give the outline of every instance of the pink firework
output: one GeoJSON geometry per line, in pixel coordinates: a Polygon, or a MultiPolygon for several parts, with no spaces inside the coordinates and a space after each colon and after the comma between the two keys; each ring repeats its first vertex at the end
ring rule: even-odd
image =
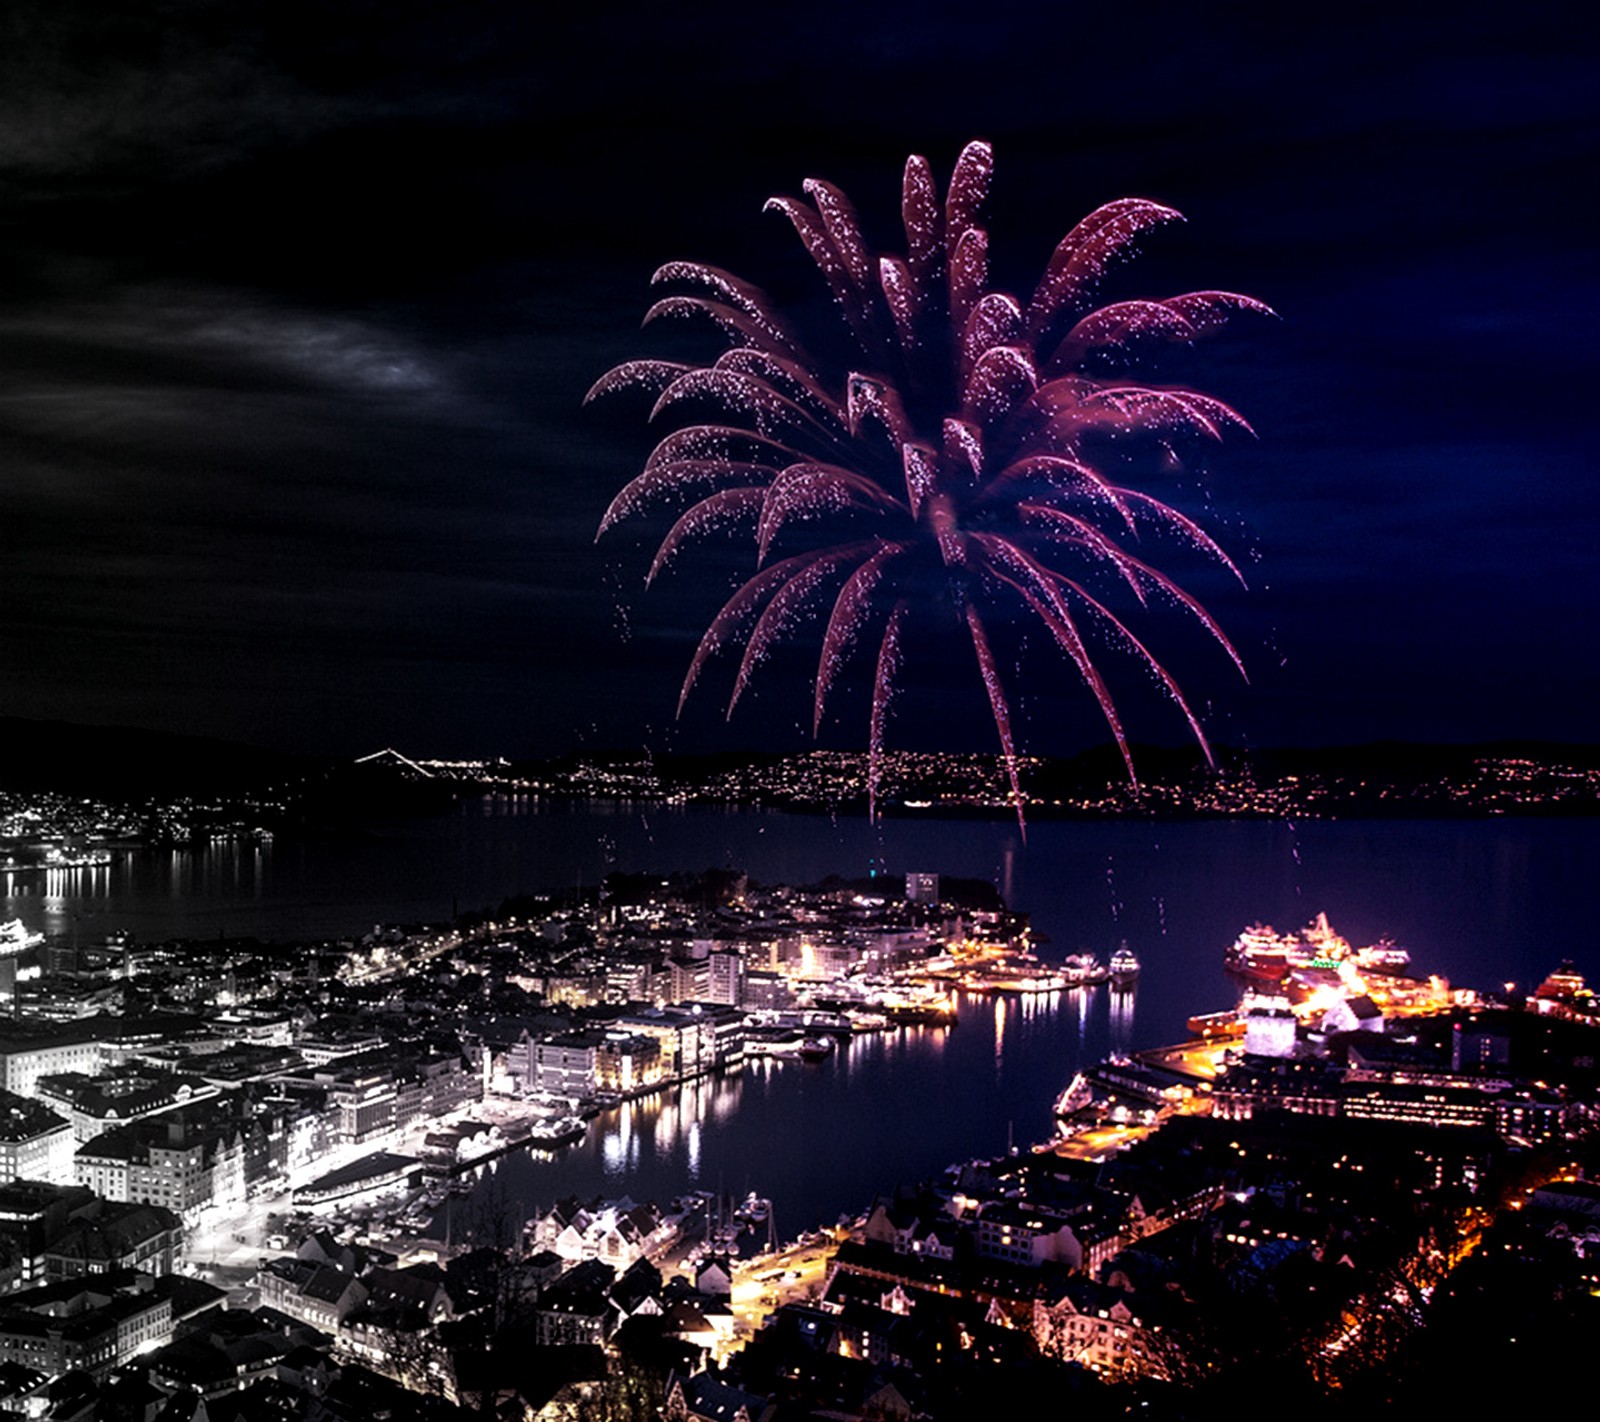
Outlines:
{"type": "Polygon", "coordinates": [[[1093,211],[1062,239],[1028,300],[989,287],[988,235],[978,221],[993,167],[990,145],[973,141],[961,154],[942,205],[926,159],[907,160],[902,205],[907,254],[872,256],[848,198],[828,182],[807,180],[804,199],[775,197],[767,205],[788,218],[830,290],[854,346],[851,369],[816,362],[761,290],[711,265],[671,262],[653,280],[673,288],[645,316],[710,319],[731,344],[710,366],[655,360],[628,361],[599,380],[587,397],[638,387],[656,395],[652,416],[678,420],[603,515],[597,537],[634,512],[665,501],[684,508],[658,548],[647,583],[695,536],[740,527],[753,531],[757,569],[713,618],[687,670],[678,710],[712,658],[724,650],[740,654],[728,715],[772,646],[808,617],[824,625],[812,700],[816,731],[842,667],[861,643],[877,643],[869,735],[869,803],[875,815],[886,723],[907,618],[932,601],[972,649],[992,714],[1020,823],[1023,808],[1009,703],[988,628],[995,615],[1021,612],[1064,652],[1097,704],[1134,778],[1126,734],[1094,653],[1110,644],[1145,666],[1179,709],[1209,761],[1210,745],[1176,681],[1105,602],[1102,581],[1123,586],[1140,605],[1163,599],[1193,618],[1244,673],[1237,652],[1196,598],[1128,548],[1144,529],[1165,530],[1240,576],[1216,542],[1187,515],[1115,478],[1129,443],[1153,444],[1174,460],[1177,444],[1249,427],[1227,404],[1192,390],[1144,384],[1107,373],[1150,342],[1191,341],[1239,311],[1271,314],[1258,300],[1218,290],[1095,306],[1097,284],[1146,231],[1180,219],[1176,211],[1144,199],[1121,199],[1093,211]]]}

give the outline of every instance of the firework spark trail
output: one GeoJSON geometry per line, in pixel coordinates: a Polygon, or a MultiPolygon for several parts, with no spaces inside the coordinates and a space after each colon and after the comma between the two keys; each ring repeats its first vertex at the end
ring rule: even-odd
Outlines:
{"type": "Polygon", "coordinates": [[[975,652],[1020,825],[1024,812],[1009,702],[988,629],[1002,613],[1020,608],[1045,628],[1093,696],[1134,778],[1127,737],[1086,633],[1146,669],[1179,710],[1209,761],[1212,751],[1177,682],[1086,580],[1098,576],[1144,607],[1163,601],[1189,614],[1243,673],[1240,656],[1201,602],[1125,546],[1145,529],[1165,533],[1244,582],[1238,567],[1196,521],[1152,494],[1120,485],[1108,471],[1125,440],[1151,442],[1175,468],[1180,444],[1250,428],[1230,406],[1198,391],[1139,383],[1119,372],[1150,344],[1193,341],[1239,313],[1272,314],[1259,300],[1213,289],[1095,306],[1095,290],[1146,233],[1182,219],[1174,210],[1141,198],[1118,199],[1087,215],[1061,240],[1027,300],[989,287],[989,236],[980,219],[994,168],[989,144],[974,141],[961,152],[942,204],[928,161],[913,155],[904,166],[901,205],[906,255],[874,255],[848,197],[818,178],[766,205],[787,219],[821,275],[857,349],[854,369],[820,364],[761,289],[712,265],[679,261],[660,267],[652,284],[670,286],[644,319],[709,321],[731,344],[710,366],[659,360],[629,360],[599,379],[587,398],[636,389],[653,398],[652,419],[683,417],[607,507],[597,534],[662,503],[680,509],[647,573],[650,583],[693,538],[753,526],[757,571],[726,602],[703,636],[684,680],[679,710],[709,661],[726,649],[741,649],[729,715],[760,662],[803,618],[827,616],[812,698],[815,733],[842,668],[869,628],[879,627],[869,723],[869,810],[876,815],[888,714],[912,610],[934,586],[975,652]]]}
{"type": "Polygon", "coordinates": [[[896,603],[887,620],[880,647],[875,676],[875,692],[872,703],[869,737],[869,803],[875,807],[881,783],[885,722],[895,686],[898,668],[900,627],[906,613],[906,602],[902,600],[896,603]]]}

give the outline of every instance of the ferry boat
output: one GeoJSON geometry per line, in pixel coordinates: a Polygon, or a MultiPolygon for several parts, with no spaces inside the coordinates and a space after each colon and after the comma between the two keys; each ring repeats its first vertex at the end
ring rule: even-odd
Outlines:
{"type": "MultiPolygon", "coordinates": [[[[73,852],[51,845],[39,858],[19,860],[9,856],[0,866],[0,872],[16,875],[29,874],[47,874],[57,872],[109,866],[114,862],[111,852],[100,850],[73,852]]],[[[0,925],[1,930],[10,925],[0,925]]]]}
{"type": "Polygon", "coordinates": [[[1139,960],[1124,941],[1112,955],[1109,962],[1110,975],[1113,983],[1120,985],[1130,983],[1140,975],[1141,967],[1139,960]]]}

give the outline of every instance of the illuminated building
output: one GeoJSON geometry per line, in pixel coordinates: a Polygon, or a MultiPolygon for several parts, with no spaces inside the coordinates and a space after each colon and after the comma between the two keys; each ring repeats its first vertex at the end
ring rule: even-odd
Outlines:
{"type": "Polygon", "coordinates": [[[650,1033],[610,1031],[605,1034],[596,1051],[595,1068],[597,1085],[601,1091],[627,1094],[658,1084],[664,1079],[665,1071],[659,1039],[650,1033]]]}
{"type": "Polygon", "coordinates": [[[3,1079],[0,1084],[21,1096],[33,1097],[38,1079],[42,1075],[73,1072],[98,1073],[106,1063],[100,1025],[71,1024],[35,1032],[0,1035],[0,1062],[3,1066],[3,1079]]]}
{"type": "Polygon", "coordinates": [[[66,1185],[72,1181],[74,1141],[71,1124],[44,1105],[0,1090],[0,1185],[20,1179],[66,1185]]]}
{"type": "Polygon", "coordinates": [[[1126,1294],[1084,1279],[1072,1279],[1058,1286],[1051,1295],[1034,1303],[1033,1334],[1041,1352],[1116,1378],[1149,1377],[1164,1378],[1169,1374],[1165,1360],[1167,1352],[1159,1333],[1145,1325],[1129,1306],[1126,1294]]]}
{"type": "Polygon", "coordinates": [[[1294,1055],[1297,1026],[1297,1021],[1287,999],[1280,996],[1257,996],[1250,999],[1245,1008],[1245,1052],[1251,1055],[1285,1059],[1294,1055]]]}
{"type": "Polygon", "coordinates": [[[592,1097],[598,1088],[598,1057],[605,1039],[604,1034],[593,1030],[570,1032],[531,1044],[531,1069],[528,1085],[531,1092],[580,1099],[592,1097]]]}
{"type": "Polygon", "coordinates": [[[79,1370],[99,1377],[143,1351],[168,1341],[172,1333],[172,1295],[157,1288],[153,1278],[136,1270],[127,1269],[49,1284],[7,1297],[0,1313],[0,1362],[20,1363],[55,1376],[79,1370]]]}

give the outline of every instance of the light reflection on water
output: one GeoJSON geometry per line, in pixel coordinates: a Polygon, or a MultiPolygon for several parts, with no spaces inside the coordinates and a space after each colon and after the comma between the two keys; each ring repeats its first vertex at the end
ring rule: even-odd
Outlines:
{"type": "Polygon", "coordinates": [[[1125,1055],[1133,1049],[1134,1033],[1134,1011],[1136,994],[1132,984],[1111,984],[1108,990],[1109,1014],[1112,1052],[1125,1055]]]}
{"type": "Polygon", "coordinates": [[[1020,1147],[1051,1133],[1051,1103],[1078,1066],[1103,1056],[1111,1045],[1107,988],[1035,995],[958,999],[960,1022],[955,1028],[923,1026],[854,1036],[821,1064],[758,1057],[735,1071],[628,1102],[592,1121],[587,1140],[550,1160],[515,1154],[497,1162],[478,1191],[485,1199],[502,1191],[529,1215],[568,1194],[666,1200],[695,1188],[741,1199],[752,1191],[772,1199],[780,1233],[789,1235],[865,1208],[876,1194],[932,1175],[949,1162],[1004,1150],[1011,1135],[1020,1147]],[[997,1056],[998,1024],[1004,1022],[1004,1053],[997,1056]]]}

